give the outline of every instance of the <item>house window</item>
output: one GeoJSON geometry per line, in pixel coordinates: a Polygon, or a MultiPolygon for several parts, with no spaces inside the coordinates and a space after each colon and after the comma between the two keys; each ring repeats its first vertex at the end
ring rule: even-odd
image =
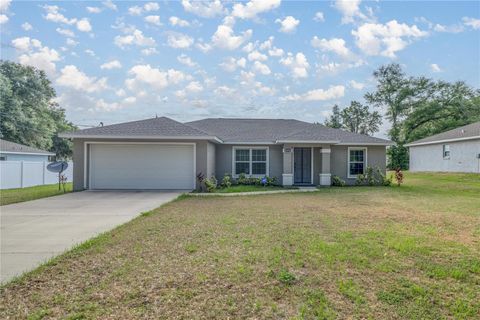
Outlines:
{"type": "Polygon", "coordinates": [[[0,155],[0,161],[6,161],[7,159],[7,157],[2,155],[1,157],[0,155]]]}
{"type": "Polygon", "coordinates": [[[238,176],[239,174],[243,173],[247,175],[258,176],[263,176],[267,175],[268,169],[268,158],[267,160],[268,149],[264,148],[234,148],[234,176],[238,176]]]}
{"type": "Polygon", "coordinates": [[[450,159],[450,149],[449,145],[443,145],[443,158],[446,159],[450,159]]]}
{"type": "Polygon", "coordinates": [[[48,156],[48,162],[55,162],[56,160],[56,156],[48,156]]]}
{"type": "Polygon", "coordinates": [[[366,148],[349,148],[348,151],[349,156],[348,161],[348,176],[349,178],[353,178],[360,174],[364,174],[365,173],[366,161],[366,148]]]}

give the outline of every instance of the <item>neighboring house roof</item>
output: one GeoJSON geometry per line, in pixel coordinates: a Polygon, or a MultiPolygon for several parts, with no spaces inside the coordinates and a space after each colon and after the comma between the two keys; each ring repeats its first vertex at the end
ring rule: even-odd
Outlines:
{"type": "Polygon", "coordinates": [[[70,133],[64,133],[59,136],[66,138],[139,138],[186,139],[203,139],[212,140],[223,143],[249,143],[266,144],[290,142],[305,143],[311,142],[337,144],[365,144],[390,145],[392,141],[353,133],[338,129],[329,128],[324,126],[291,119],[242,119],[212,118],[189,122],[181,123],[166,117],[129,122],[75,131],[70,133]]]}
{"type": "Polygon", "coordinates": [[[153,139],[161,137],[164,138],[178,139],[183,138],[195,139],[216,140],[216,137],[210,135],[205,132],[166,117],[158,117],[149,119],[109,125],[98,127],[74,131],[74,132],[63,133],[59,136],[66,138],[136,138],[153,139]]]}
{"type": "Polygon", "coordinates": [[[432,144],[446,142],[451,142],[467,140],[476,139],[480,139],[480,121],[471,124],[460,127],[444,132],[425,138],[415,141],[405,145],[406,147],[414,146],[432,144]]]}
{"type": "Polygon", "coordinates": [[[12,142],[6,140],[0,139],[0,153],[17,154],[22,154],[43,155],[55,155],[55,153],[53,153],[43,150],[28,146],[12,142]]]}
{"type": "Polygon", "coordinates": [[[273,143],[298,142],[296,143],[321,142],[335,144],[373,144],[388,145],[392,143],[388,140],[382,139],[360,134],[353,133],[343,130],[330,128],[320,124],[314,124],[292,119],[239,119],[217,118],[210,118],[201,120],[185,123],[189,125],[217,136],[225,143],[247,143],[251,142],[260,143],[273,143]]]}

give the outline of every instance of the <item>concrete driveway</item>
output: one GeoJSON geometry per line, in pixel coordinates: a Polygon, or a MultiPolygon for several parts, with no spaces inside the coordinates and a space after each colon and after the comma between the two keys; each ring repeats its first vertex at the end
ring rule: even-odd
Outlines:
{"type": "Polygon", "coordinates": [[[85,191],[9,205],[0,207],[1,215],[1,262],[0,266],[1,282],[7,281],[15,276],[32,269],[48,259],[61,253],[75,245],[126,222],[143,212],[151,210],[178,197],[183,192],[137,191],[85,191]]]}

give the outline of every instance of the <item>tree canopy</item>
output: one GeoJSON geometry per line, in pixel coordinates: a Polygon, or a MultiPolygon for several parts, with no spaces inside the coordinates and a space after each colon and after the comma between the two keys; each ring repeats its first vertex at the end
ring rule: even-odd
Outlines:
{"type": "Polygon", "coordinates": [[[71,156],[71,143],[64,139],[58,138],[58,133],[64,131],[75,129],[74,125],[65,119],[65,110],[59,107],[55,100],[56,94],[49,80],[44,72],[33,67],[7,61],[0,61],[0,132],[3,139],[55,152],[58,156],[62,158],[71,156]]]}
{"type": "Polygon", "coordinates": [[[327,118],[324,124],[329,127],[345,129],[351,132],[369,135],[371,135],[378,131],[381,124],[381,115],[376,111],[370,112],[368,106],[364,105],[357,101],[352,101],[349,107],[345,107],[342,111],[336,104],[333,108],[331,117],[327,118]]]}

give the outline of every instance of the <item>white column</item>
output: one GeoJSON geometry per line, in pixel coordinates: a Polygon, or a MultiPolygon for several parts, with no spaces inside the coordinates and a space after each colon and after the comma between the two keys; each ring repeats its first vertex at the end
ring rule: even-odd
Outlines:
{"type": "Polygon", "coordinates": [[[331,168],[330,163],[331,149],[329,148],[321,148],[320,150],[321,164],[321,169],[319,175],[319,182],[320,186],[330,186],[331,184],[331,168]]]}
{"type": "Polygon", "coordinates": [[[282,185],[285,186],[289,186],[293,185],[293,169],[292,171],[293,165],[293,148],[291,147],[284,146],[283,151],[283,166],[282,181],[282,185]]]}

